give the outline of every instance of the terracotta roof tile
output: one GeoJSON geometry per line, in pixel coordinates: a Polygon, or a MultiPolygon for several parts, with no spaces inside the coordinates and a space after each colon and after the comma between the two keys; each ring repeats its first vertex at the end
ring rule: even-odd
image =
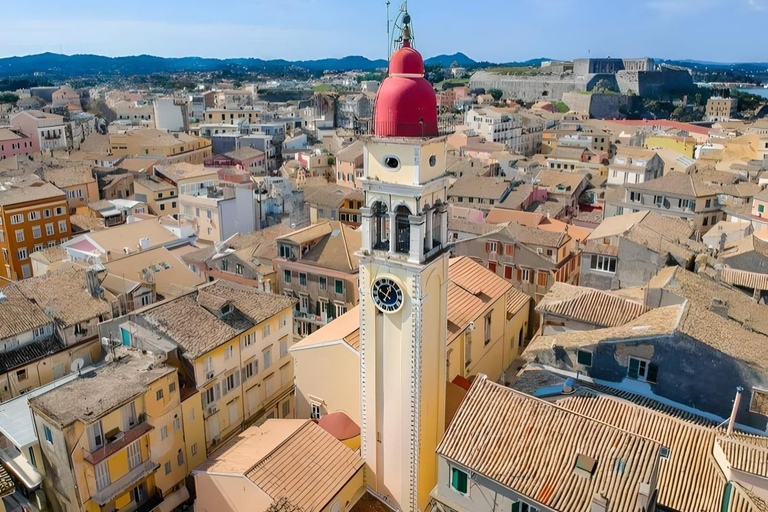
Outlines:
{"type": "Polygon", "coordinates": [[[536,310],[543,313],[547,313],[599,326],[610,327],[620,326],[648,312],[650,309],[643,304],[620,297],[607,292],[590,288],[575,286],[565,283],[555,283],[537,305],[536,310]]]}

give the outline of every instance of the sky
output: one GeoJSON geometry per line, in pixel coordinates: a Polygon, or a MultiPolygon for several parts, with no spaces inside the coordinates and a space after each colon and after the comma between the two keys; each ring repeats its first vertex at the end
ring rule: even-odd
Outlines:
{"type": "MultiPolygon", "coordinates": [[[[0,57],[50,52],[70,54],[89,53],[110,56],[148,54],[166,57],[196,56],[221,58],[236,57],[280,58],[299,60],[361,55],[371,58],[385,58],[387,47],[385,0],[227,0],[221,3],[208,0],[133,0],[124,3],[99,0],[70,0],[64,9],[61,0],[0,0],[3,15],[0,24],[0,57]]],[[[727,62],[768,61],[768,0],[485,0],[476,3],[463,0],[410,0],[408,7],[413,20],[416,46],[425,57],[462,52],[474,59],[501,62],[521,61],[533,58],[571,59],[590,56],[646,57],[727,62]]],[[[397,11],[400,0],[393,0],[390,10],[397,11]]]]}

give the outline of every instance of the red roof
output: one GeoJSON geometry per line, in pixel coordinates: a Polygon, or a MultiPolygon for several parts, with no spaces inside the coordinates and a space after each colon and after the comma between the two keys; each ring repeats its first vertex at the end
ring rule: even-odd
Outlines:
{"type": "Polygon", "coordinates": [[[437,101],[434,87],[423,77],[424,71],[423,59],[419,53],[411,47],[407,38],[403,43],[403,47],[392,55],[389,68],[389,75],[383,82],[377,94],[375,110],[375,135],[382,137],[429,137],[438,135],[437,116],[437,101]]]}
{"type": "Polygon", "coordinates": [[[650,126],[652,127],[656,126],[668,128],[673,128],[699,134],[705,135],[709,133],[709,128],[688,123],[668,120],[606,120],[614,123],[635,126],[650,126]]]}
{"type": "Polygon", "coordinates": [[[350,439],[360,435],[360,427],[348,416],[342,412],[334,412],[321,417],[317,422],[320,427],[340,441],[350,439]]]}

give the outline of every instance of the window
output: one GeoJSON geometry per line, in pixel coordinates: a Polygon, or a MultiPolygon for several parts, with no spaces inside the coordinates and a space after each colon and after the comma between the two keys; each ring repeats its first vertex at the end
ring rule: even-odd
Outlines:
{"type": "Polygon", "coordinates": [[[663,202],[663,196],[654,195],[654,204],[657,206],[661,206],[663,202]]]}
{"type": "Polygon", "coordinates": [[[321,290],[325,290],[327,287],[327,278],[324,276],[320,276],[319,279],[319,285],[321,290]]]}
{"type": "Polygon", "coordinates": [[[497,242],[493,241],[486,243],[486,251],[490,253],[496,253],[497,251],[497,242]]]}
{"type": "Polygon", "coordinates": [[[237,263],[236,266],[236,274],[240,275],[244,274],[243,273],[244,268],[242,264],[237,263]]]}
{"type": "Polygon", "coordinates": [[[506,244],[505,247],[505,255],[508,256],[512,256],[514,253],[514,245],[512,244],[506,244]]]}
{"type": "Polygon", "coordinates": [[[601,255],[591,255],[590,267],[591,269],[604,272],[615,273],[616,269],[616,265],[617,259],[614,257],[605,256],[601,255]]]}
{"type": "Polygon", "coordinates": [[[28,213],[28,217],[29,221],[35,221],[40,219],[41,217],[41,215],[39,211],[31,211],[28,213]]]}
{"type": "Polygon", "coordinates": [[[291,283],[291,271],[289,270],[284,270],[284,282],[287,283],[291,283]]]}
{"type": "Polygon", "coordinates": [[[64,207],[56,207],[55,210],[55,215],[58,216],[64,215],[66,211],[64,207]]]}
{"type": "Polygon", "coordinates": [[[654,383],[657,382],[658,366],[647,360],[633,357],[629,357],[628,378],[645,382],[650,382],[654,383]]]}
{"type": "Polygon", "coordinates": [[[335,293],[339,294],[343,294],[344,292],[344,283],[342,280],[336,279],[335,282],[335,293]]]}
{"type": "Polygon", "coordinates": [[[532,271],[529,269],[522,269],[521,271],[522,277],[521,282],[532,282],[532,271]]]}
{"type": "Polygon", "coordinates": [[[280,341],[280,357],[281,359],[286,356],[288,355],[288,342],[287,338],[280,341]]]}
{"type": "Polygon", "coordinates": [[[88,432],[91,449],[94,450],[100,447],[104,444],[104,439],[101,422],[96,422],[88,427],[88,432]]]}
{"type": "Polygon", "coordinates": [[[460,493],[466,495],[468,492],[468,477],[467,473],[457,468],[451,468],[451,488],[460,493]]]}
{"type": "Polygon", "coordinates": [[[758,206],[758,212],[763,213],[764,211],[764,206],[765,205],[761,204],[759,205],[758,206]]]}
{"type": "Polygon", "coordinates": [[[55,233],[55,229],[53,223],[49,223],[45,225],[46,231],[46,235],[49,236],[53,236],[55,233]]]}
{"type": "Polygon", "coordinates": [[[224,354],[225,360],[226,360],[233,356],[233,345],[228,345],[224,350],[224,354]]]}
{"type": "Polygon", "coordinates": [[[193,456],[197,454],[197,444],[195,443],[194,442],[191,446],[191,453],[193,456]]]}
{"type": "Polygon", "coordinates": [[[709,219],[708,217],[704,217],[703,220],[703,226],[708,226],[709,219]]]}
{"type": "Polygon", "coordinates": [[[164,393],[162,389],[158,389],[156,393],[156,400],[159,401],[163,399],[164,395],[164,393]]]}
{"type": "Polygon", "coordinates": [[[525,502],[519,501],[512,504],[512,512],[539,512],[538,510],[525,502]]]}
{"type": "Polygon", "coordinates": [[[577,357],[577,361],[580,365],[588,367],[592,367],[592,353],[588,351],[582,350],[578,350],[577,357]]]}
{"type": "Polygon", "coordinates": [[[173,393],[176,389],[176,384],[175,382],[171,382],[169,386],[169,393],[173,393]]]}
{"type": "Polygon", "coordinates": [[[44,209],[43,212],[43,217],[46,218],[50,218],[51,216],[51,210],[49,209],[44,209]]]}
{"type": "Polygon", "coordinates": [[[175,419],[174,417],[173,423],[174,431],[176,431],[180,430],[181,426],[180,422],[180,418],[176,417],[175,419]]]}
{"type": "Polygon", "coordinates": [[[161,429],[161,440],[163,440],[167,438],[168,436],[168,428],[167,426],[163,426],[161,429]]]}
{"type": "Polygon", "coordinates": [[[239,386],[240,382],[239,376],[240,374],[237,370],[235,372],[229,375],[225,378],[224,385],[224,396],[230,392],[239,386]]]}
{"type": "Polygon", "coordinates": [[[22,247],[24,248],[19,248],[17,251],[17,259],[20,260],[24,260],[28,258],[28,252],[27,248],[22,247]]]}
{"type": "Polygon", "coordinates": [[[486,345],[490,343],[491,339],[491,314],[489,314],[485,317],[484,322],[484,344],[486,345]]]}
{"type": "Polygon", "coordinates": [[[497,266],[496,262],[490,261],[488,263],[488,269],[493,272],[495,273],[496,271],[497,266]]]}
{"type": "Polygon", "coordinates": [[[67,232],[67,221],[65,220],[62,220],[58,221],[58,229],[59,233],[63,233],[67,232]]]}
{"type": "Polygon", "coordinates": [[[32,230],[33,236],[33,238],[41,238],[42,236],[42,231],[41,226],[37,225],[38,226],[33,226],[32,230]]]}
{"type": "Polygon", "coordinates": [[[108,461],[106,460],[96,465],[95,469],[96,477],[96,484],[97,490],[101,490],[105,488],[110,485],[111,481],[109,473],[108,461]]]}
{"type": "Polygon", "coordinates": [[[11,224],[20,224],[24,222],[24,218],[23,214],[15,214],[10,217],[10,220],[11,224]]]}
{"type": "Polygon", "coordinates": [[[317,420],[321,418],[321,408],[320,404],[316,403],[311,403],[311,407],[310,418],[311,419],[317,420]]]}
{"type": "Polygon", "coordinates": [[[184,462],[184,459],[183,454],[181,450],[180,449],[177,453],[177,464],[180,466],[182,466],[184,462]]]}
{"type": "Polygon", "coordinates": [[[229,261],[225,259],[222,259],[220,263],[221,270],[226,272],[227,270],[228,272],[229,261]]]}
{"type": "Polygon", "coordinates": [[[17,379],[18,381],[22,381],[27,380],[28,376],[27,369],[23,369],[16,372],[17,379]]]}
{"type": "Polygon", "coordinates": [[[264,369],[266,369],[270,367],[272,363],[271,352],[271,346],[263,351],[264,365],[264,369]]]}
{"type": "Polygon", "coordinates": [[[45,440],[50,444],[53,444],[52,436],[52,432],[48,426],[44,425],[43,427],[45,440]]]}
{"type": "Polygon", "coordinates": [[[16,242],[23,242],[25,238],[24,231],[23,229],[19,229],[21,230],[16,230],[15,233],[16,242]]]}
{"type": "Polygon", "coordinates": [[[165,474],[167,475],[171,473],[172,469],[172,466],[170,461],[166,461],[164,465],[165,474]]]}
{"type": "Polygon", "coordinates": [[[307,282],[307,277],[306,273],[299,273],[299,282],[300,286],[306,286],[307,282]]]}
{"type": "Polygon", "coordinates": [[[711,199],[706,199],[705,204],[705,208],[710,208],[711,206],[711,199]]]}
{"type": "Polygon", "coordinates": [[[253,344],[255,340],[255,333],[250,333],[242,337],[242,339],[243,347],[247,347],[253,344]]]}
{"type": "Polygon", "coordinates": [[[262,337],[264,338],[268,337],[271,333],[271,326],[270,324],[266,324],[262,326],[262,337]]]}
{"type": "Polygon", "coordinates": [[[243,380],[247,381],[249,379],[254,375],[258,373],[258,359],[254,359],[254,360],[246,364],[243,371],[243,380]]]}
{"type": "Polygon", "coordinates": [[[335,303],[334,305],[335,309],[335,316],[338,317],[346,313],[347,309],[346,305],[342,304],[335,303]]]}

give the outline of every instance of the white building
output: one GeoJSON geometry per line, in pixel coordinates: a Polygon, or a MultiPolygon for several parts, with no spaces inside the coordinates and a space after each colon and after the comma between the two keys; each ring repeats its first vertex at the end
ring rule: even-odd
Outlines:
{"type": "Polygon", "coordinates": [[[505,144],[510,150],[522,152],[523,148],[523,123],[520,115],[492,107],[486,107],[482,108],[474,108],[467,112],[466,117],[466,124],[469,128],[473,129],[488,142],[497,142],[505,144]]]}
{"type": "Polygon", "coordinates": [[[154,102],[154,110],[155,124],[157,129],[165,130],[171,132],[179,132],[188,130],[188,123],[187,106],[184,100],[168,98],[156,99],[154,102]]]}

